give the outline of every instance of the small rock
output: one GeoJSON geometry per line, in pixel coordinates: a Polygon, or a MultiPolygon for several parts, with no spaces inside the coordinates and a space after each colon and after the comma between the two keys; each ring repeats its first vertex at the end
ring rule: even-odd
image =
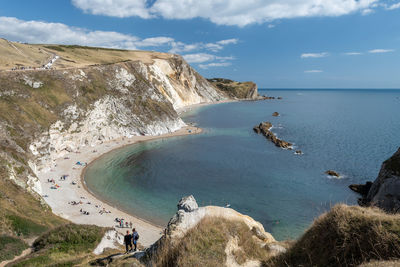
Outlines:
{"type": "Polygon", "coordinates": [[[340,177],[340,174],[337,172],[332,170],[328,170],[324,173],[331,176],[340,177]]]}
{"type": "Polygon", "coordinates": [[[281,115],[277,112],[275,112],[271,115],[276,117],[279,116],[281,115]]]}
{"type": "Polygon", "coordinates": [[[300,150],[296,150],[294,154],[298,155],[302,155],[304,153],[300,150]]]}

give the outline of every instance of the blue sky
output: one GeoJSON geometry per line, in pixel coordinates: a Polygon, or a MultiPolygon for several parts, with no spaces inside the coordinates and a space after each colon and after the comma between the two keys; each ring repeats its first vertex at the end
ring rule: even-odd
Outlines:
{"type": "Polygon", "coordinates": [[[45,0],[37,1],[25,0],[0,1],[0,37],[15,41],[34,43],[60,43],[161,51],[180,54],[205,77],[224,77],[242,81],[253,80],[262,88],[400,88],[400,0],[249,0],[245,1],[233,0],[150,0],[45,0]]]}

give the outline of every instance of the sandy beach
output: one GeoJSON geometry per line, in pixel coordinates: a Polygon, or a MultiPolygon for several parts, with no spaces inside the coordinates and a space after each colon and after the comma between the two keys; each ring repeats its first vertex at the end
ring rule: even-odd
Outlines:
{"type": "Polygon", "coordinates": [[[100,156],[113,150],[128,145],[143,141],[164,138],[201,133],[201,128],[190,126],[186,126],[175,132],[163,135],[155,136],[137,136],[130,138],[123,138],[103,143],[94,147],[82,147],[78,153],[72,152],[58,159],[53,162],[53,167],[50,171],[40,172],[38,174],[42,190],[42,195],[51,208],[54,213],[68,220],[78,224],[93,224],[104,227],[114,227],[118,232],[124,233],[132,228],[121,228],[114,218],[123,218],[125,222],[132,222],[132,226],[136,228],[140,235],[139,243],[146,247],[152,244],[159,239],[163,232],[163,228],[124,212],[113,206],[102,201],[89,192],[84,185],[83,176],[85,164],[89,164],[100,156]],[[77,162],[86,163],[83,165],[76,165],[77,162]],[[65,180],[60,177],[66,176],[65,180]],[[89,215],[83,214],[88,211],[89,215]]]}

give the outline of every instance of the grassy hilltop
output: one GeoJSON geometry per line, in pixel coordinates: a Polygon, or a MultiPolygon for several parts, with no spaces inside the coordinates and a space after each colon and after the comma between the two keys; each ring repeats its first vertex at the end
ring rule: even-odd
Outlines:
{"type": "Polygon", "coordinates": [[[0,39],[0,70],[9,70],[15,67],[21,66],[40,67],[48,63],[55,54],[61,57],[53,64],[54,68],[81,68],[87,66],[99,64],[110,64],[132,60],[133,61],[139,60],[149,64],[153,58],[167,59],[171,57],[171,54],[146,51],[138,51],[92,47],[73,45],[57,45],[23,44],[9,41],[4,39],[0,39]]]}

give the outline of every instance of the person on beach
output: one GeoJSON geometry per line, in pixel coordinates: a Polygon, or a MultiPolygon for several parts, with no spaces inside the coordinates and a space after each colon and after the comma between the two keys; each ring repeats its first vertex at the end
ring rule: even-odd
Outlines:
{"type": "Polygon", "coordinates": [[[138,250],[137,249],[137,242],[139,238],[139,235],[135,228],[133,228],[132,231],[132,240],[134,247],[134,251],[138,250]]]}
{"type": "Polygon", "coordinates": [[[132,251],[132,235],[129,234],[129,230],[127,230],[126,235],[124,237],[124,241],[126,248],[126,253],[128,253],[131,249],[132,251]]]}

